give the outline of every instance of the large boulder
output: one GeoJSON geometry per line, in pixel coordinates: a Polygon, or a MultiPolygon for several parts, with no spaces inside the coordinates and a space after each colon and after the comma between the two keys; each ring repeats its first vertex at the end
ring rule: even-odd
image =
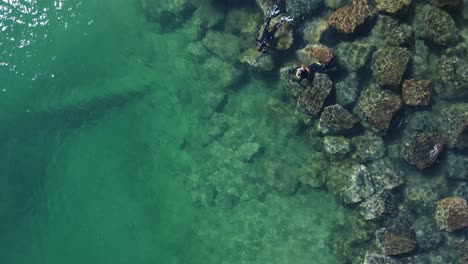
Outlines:
{"type": "Polygon", "coordinates": [[[371,163],[368,166],[376,191],[391,190],[404,184],[404,180],[403,173],[394,163],[387,158],[383,158],[371,163]]]}
{"type": "Polygon", "coordinates": [[[374,132],[381,134],[386,134],[386,133],[390,127],[393,116],[402,108],[402,102],[400,96],[390,91],[372,87],[362,92],[356,107],[355,112],[363,123],[368,125],[374,132]]]}
{"type": "Polygon", "coordinates": [[[460,44],[453,48],[450,48],[444,51],[441,57],[439,65],[439,71],[442,81],[442,85],[436,86],[436,90],[443,98],[450,99],[455,99],[464,98],[468,97],[468,46],[465,44],[460,44]]]}
{"type": "Polygon", "coordinates": [[[380,47],[373,55],[372,62],[372,66],[373,76],[376,82],[381,86],[389,87],[395,89],[399,89],[402,78],[406,70],[408,64],[411,58],[411,54],[409,50],[405,48],[399,47],[380,47]]]}
{"type": "Polygon", "coordinates": [[[317,116],[319,114],[323,107],[326,99],[330,93],[332,89],[332,83],[327,74],[321,74],[317,73],[314,78],[313,83],[311,87],[310,86],[299,95],[297,103],[299,108],[303,110],[305,113],[313,116],[317,116]]]}
{"type": "Polygon", "coordinates": [[[356,73],[350,73],[346,78],[340,81],[335,84],[335,92],[336,102],[346,108],[353,107],[356,102],[358,98],[359,92],[359,85],[358,78],[356,73]]]}
{"type": "Polygon", "coordinates": [[[430,0],[431,3],[439,7],[444,7],[451,8],[459,6],[461,2],[460,0],[430,0]]]}
{"type": "Polygon", "coordinates": [[[259,72],[272,71],[274,67],[274,63],[273,59],[270,54],[266,53],[258,52],[255,48],[251,48],[242,53],[239,58],[239,61],[247,65],[254,70],[259,72]]]}
{"type": "Polygon", "coordinates": [[[302,38],[305,42],[306,43],[317,44],[321,40],[322,36],[324,33],[328,28],[329,27],[326,19],[322,17],[321,17],[314,20],[304,22],[300,29],[301,34],[302,38]]]}
{"type": "Polygon", "coordinates": [[[396,209],[395,207],[394,198],[392,194],[389,190],[383,190],[377,193],[376,193],[366,200],[359,205],[359,212],[365,220],[376,220],[381,219],[390,214],[396,209]]]}
{"type": "Polygon", "coordinates": [[[419,133],[412,136],[404,143],[405,149],[405,154],[404,158],[411,164],[417,168],[421,170],[433,166],[436,162],[440,154],[443,150],[445,145],[445,141],[443,136],[439,133],[419,133]]]}
{"type": "Polygon", "coordinates": [[[344,202],[350,204],[354,204],[360,202],[369,197],[375,192],[374,185],[372,181],[370,173],[365,165],[342,162],[340,163],[335,163],[329,168],[327,178],[327,186],[330,191],[337,196],[344,202]]]}
{"type": "Polygon", "coordinates": [[[304,16],[311,13],[319,7],[323,1],[321,0],[287,0],[286,3],[286,12],[295,18],[299,19],[304,16]]]}
{"type": "Polygon", "coordinates": [[[289,96],[296,98],[306,89],[308,85],[308,81],[304,79],[299,83],[297,80],[294,75],[295,73],[296,65],[291,65],[293,66],[286,66],[281,68],[280,71],[280,85],[283,91],[289,96]]]}
{"type": "Polygon", "coordinates": [[[458,30],[454,21],[450,15],[446,12],[432,5],[426,4],[422,5],[417,5],[415,18],[413,24],[416,35],[418,37],[424,38],[434,42],[435,43],[442,46],[450,46],[455,44],[459,39],[458,30]]]}
{"type": "Polygon", "coordinates": [[[445,160],[445,165],[443,168],[443,172],[444,176],[450,179],[467,180],[468,180],[468,156],[459,153],[453,152],[449,152],[445,160]]]}
{"type": "Polygon", "coordinates": [[[390,13],[396,13],[406,7],[411,4],[411,0],[376,0],[377,4],[377,8],[382,11],[384,11],[390,13]]]}
{"type": "Polygon", "coordinates": [[[370,132],[367,132],[362,135],[353,137],[351,141],[352,147],[353,148],[352,159],[358,162],[363,163],[380,159],[385,155],[386,148],[382,138],[374,133],[370,132]]]}
{"type": "Polygon", "coordinates": [[[209,30],[206,34],[202,41],[203,44],[210,52],[224,60],[230,61],[234,61],[239,56],[241,51],[240,48],[240,39],[237,37],[231,34],[217,31],[209,30]]]}
{"type": "Polygon", "coordinates": [[[356,72],[365,67],[368,62],[374,51],[374,47],[369,44],[370,43],[364,42],[342,42],[337,45],[336,54],[337,52],[337,57],[341,66],[342,66],[349,72],[356,72]]]}
{"type": "Polygon", "coordinates": [[[150,22],[160,23],[162,27],[168,28],[172,28],[176,24],[180,25],[195,9],[190,0],[141,0],[141,5],[147,20],[150,22]]]}
{"type": "Polygon", "coordinates": [[[325,152],[331,160],[338,160],[344,158],[350,151],[350,140],[342,136],[325,136],[323,142],[323,147],[325,151],[325,152]]]}
{"type": "Polygon", "coordinates": [[[429,104],[431,96],[432,90],[430,85],[430,81],[426,80],[404,80],[402,88],[402,96],[404,101],[406,105],[415,106],[425,106],[429,104]]]}
{"type": "Polygon", "coordinates": [[[330,17],[328,21],[329,25],[344,33],[353,33],[359,25],[363,24],[367,19],[373,15],[373,9],[368,5],[367,0],[354,0],[351,4],[347,5],[336,10],[330,17]]]}
{"type": "Polygon", "coordinates": [[[307,65],[317,62],[324,64],[328,63],[329,62],[333,59],[334,53],[332,49],[325,46],[321,44],[310,44],[312,45],[308,45],[302,49],[296,51],[296,55],[299,61],[307,65]]]}
{"type": "Polygon", "coordinates": [[[435,217],[440,230],[444,230],[450,232],[468,227],[468,205],[466,200],[460,197],[449,197],[438,201],[436,208],[436,213],[435,217]]]}
{"type": "MultiPolygon", "coordinates": [[[[293,45],[294,39],[294,28],[291,22],[285,21],[287,22],[283,22],[279,29],[275,33],[273,38],[268,42],[268,47],[277,50],[288,50],[293,45]]],[[[273,18],[270,23],[270,32],[273,28],[280,20],[284,15],[280,15],[273,18]]],[[[258,38],[260,38],[263,33],[264,23],[258,32],[258,38]]]]}
{"type": "Polygon", "coordinates": [[[376,235],[378,243],[384,254],[391,256],[399,255],[411,252],[416,248],[416,238],[415,234],[413,230],[409,228],[401,226],[394,226],[378,230],[376,235]]]}
{"type": "Polygon", "coordinates": [[[234,67],[230,64],[214,56],[210,56],[201,66],[198,70],[199,74],[198,75],[201,80],[212,83],[214,87],[216,87],[221,90],[230,87],[240,80],[242,76],[242,70],[234,67]],[[222,70],[222,69],[229,69],[229,71],[222,70]],[[221,70],[223,74],[219,74],[221,70]]]}
{"type": "Polygon", "coordinates": [[[318,124],[318,128],[324,133],[341,133],[349,131],[357,124],[357,118],[355,117],[344,108],[337,104],[325,107],[322,113],[318,124]]]}
{"type": "Polygon", "coordinates": [[[396,19],[392,17],[384,15],[379,15],[377,19],[377,23],[372,30],[372,36],[369,41],[375,46],[399,46],[404,45],[409,43],[413,34],[412,29],[409,25],[402,24],[396,19]]]}

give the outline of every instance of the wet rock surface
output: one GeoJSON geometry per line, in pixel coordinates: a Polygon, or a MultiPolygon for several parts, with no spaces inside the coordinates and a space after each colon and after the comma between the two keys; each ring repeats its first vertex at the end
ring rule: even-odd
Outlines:
{"type": "Polygon", "coordinates": [[[255,49],[251,48],[242,53],[239,58],[239,61],[246,64],[254,70],[259,72],[272,71],[274,67],[274,62],[272,57],[268,54],[259,52],[255,49]]]}
{"type": "Polygon", "coordinates": [[[373,12],[371,8],[368,4],[366,0],[354,0],[351,4],[347,5],[336,10],[330,17],[328,21],[329,25],[344,33],[353,33],[359,25],[363,24],[368,17],[372,16],[373,12]]]}
{"type": "Polygon", "coordinates": [[[373,76],[378,85],[390,87],[394,89],[399,89],[401,81],[411,57],[411,53],[406,48],[396,47],[381,47],[373,54],[372,63],[373,76]]]}
{"type": "Polygon", "coordinates": [[[313,45],[308,45],[302,49],[298,50],[296,53],[298,60],[308,66],[309,65],[313,63],[318,62],[324,64],[328,63],[329,62],[333,59],[334,55],[334,51],[331,49],[323,45],[319,44],[311,44],[313,45]]]}
{"type": "Polygon", "coordinates": [[[357,119],[350,113],[346,109],[341,106],[336,104],[331,106],[325,107],[321,115],[318,125],[319,129],[324,133],[340,133],[348,131],[352,129],[357,123],[357,119]]]}
{"type": "Polygon", "coordinates": [[[326,99],[330,93],[332,87],[332,83],[327,74],[316,74],[312,84],[312,86],[310,86],[301,93],[298,98],[298,106],[308,114],[313,115],[318,115],[322,109],[324,105],[326,99]]]}
{"type": "Polygon", "coordinates": [[[390,16],[384,15],[379,15],[375,26],[372,30],[372,37],[370,40],[374,46],[400,46],[408,44],[411,41],[413,34],[411,26],[406,24],[401,23],[396,19],[390,16]]]}
{"type": "Polygon", "coordinates": [[[453,45],[457,42],[459,38],[456,25],[452,17],[446,12],[434,6],[426,4],[416,6],[416,15],[414,21],[414,28],[416,36],[430,40],[439,45],[444,46],[448,46],[453,45]]]}
{"type": "Polygon", "coordinates": [[[374,47],[369,44],[365,42],[343,42],[337,45],[337,56],[340,63],[343,67],[345,67],[348,72],[356,72],[363,68],[369,62],[370,58],[374,51],[374,47]]]}
{"type": "Polygon", "coordinates": [[[402,88],[402,94],[405,104],[412,106],[424,106],[429,104],[431,96],[432,90],[430,85],[430,81],[424,80],[404,80],[402,88]]]}
{"type": "Polygon", "coordinates": [[[344,158],[350,151],[351,150],[350,145],[350,140],[342,136],[326,136],[324,139],[323,146],[325,151],[330,158],[332,160],[336,160],[344,158]]]}
{"type": "Polygon", "coordinates": [[[414,136],[406,142],[404,146],[405,150],[405,158],[409,163],[413,165],[417,168],[421,170],[433,166],[436,162],[440,154],[443,150],[445,145],[445,141],[443,137],[440,133],[422,133],[414,136]]]}
{"type": "Polygon", "coordinates": [[[371,176],[366,166],[360,164],[344,163],[334,163],[327,176],[327,186],[330,191],[342,199],[346,203],[352,204],[357,203],[371,196],[375,192],[371,176]]]}
{"type": "Polygon", "coordinates": [[[371,132],[366,132],[364,135],[353,137],[351,141],[354,151],[352,155],[353,159],[359,162],[366,162],[381,159],[385,154],[386,148],[384,142],[381,137],[371,132]]]}
{"type": "Polygon", "coordinates": [[[449,197],[439,201],[437,204],[435,217],[440,230],[442,230],[450,232],[468,227],[468,205],[466,200],[460,197],[449,197]]]}
{"type": "Polygon", "coordinates": [[[359,94],[359,85],[356,73],[350,73],[344,80],[340,81],[335,84],[335,94],[337,103],[348,109],[352,107],[356,102],[358,98],[359,94]]]}
{"type": "Polygon", "coordinates": [[[396,13],[406,7],[411,3],[411,0],[376,0],[377,4],[377,8],[382,11],[384,11],[390,13],[396,13]]]}
{"type": "Polygon", "coordinates": [[[393,117],[402,107],[402,102],[400,96],[390,91],[381,90],[378,88],[372,87],[362,92],[356,107],[355,112],[364,124],[368,123],[371,129],[380,134],[385,134],[390,127],[393,117]]]}
{"type": "Polygon", "coordinates": [[[385,255],[392,256],[399,255],[411,252],[416,248],[416,238],[415,234],[413,230],[409,228],[401,226],[392,226],[394,227],[384,228],[377,232],[376,236],[382,250],[385,255]]]}

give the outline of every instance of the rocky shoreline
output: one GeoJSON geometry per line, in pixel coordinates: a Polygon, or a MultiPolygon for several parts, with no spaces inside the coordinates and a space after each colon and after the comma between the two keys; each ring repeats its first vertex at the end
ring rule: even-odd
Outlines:
{"type": "Polygon", "coordinates": [[[296,20],[285,23],[276,33],[268,54],[255,51],[255,40],[263,23],[264,15],[273,4],[274,0],[238,1],[140,0],[146,19],[161,31],[182,30],[190,41],[184,51],[187,57],[199,63],[198,73],[201,81],[215,82],[217,86],[201,95],[206,106],[198,115],[210,125],[203,145],[209,151],[225,157],[222,162],[209,162],[187,186],[198,206],[232,208],[245,201],[254,199],[261,200],[271,190],[287,197],[324,187],[346,206],[352,208],[357,216],[337,229],[342,234],[332,240],[335,253],[343,263],[468,263],[468,100],[468,1],[452,0],[290,0],[280,1],[282,11],[296,20]],[[238,142],[238,149],[227,149],[222,140],[236,141],[236,124],[221,114],[229,96],[247,76],[253,79],[266,76],[276,77],[275,97],[265,101],[264,110],[270,122],[280,124],[276,132],[283,137],[303,137],[308,140],[311,153],[304,157],[300,151],[294,159],[275,163],[265,157],[274,153],[281,160],[281,146],[274,147],[257,142],[253,136],[250,142],[238,142]],[[326,63],[333,58],[338,62],[339,71],[316,74],[313,82],[297,82],[291,72],[300,64],[307,65],[316,61],[326,63]],[[256,168],[262,172],[252,176],[251,168],[256,168]]]}

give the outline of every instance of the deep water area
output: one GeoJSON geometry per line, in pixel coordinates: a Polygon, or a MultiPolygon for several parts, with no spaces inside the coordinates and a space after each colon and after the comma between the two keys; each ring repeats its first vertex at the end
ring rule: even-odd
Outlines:
{"type": "Polygon", "coordinates": [[[351,263],[376,264],[420,263],[468,263],[468,1],[462,0],[163,0],[0,0],[0,147],[0,263],[56,264],[60,263],[165,264],[315,264],[351,263]]]}

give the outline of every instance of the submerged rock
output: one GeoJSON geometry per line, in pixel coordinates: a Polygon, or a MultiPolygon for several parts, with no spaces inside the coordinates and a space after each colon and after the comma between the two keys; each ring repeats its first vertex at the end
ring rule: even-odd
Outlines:
{"type": "Polygon", "coordinates": [[[400,262],[392,258],[382,254],[372,253],[366,253],[363,264],[399,264],[400,262]]]}
{"type": "Polygon", "coordinates": [[[370,173],[365,165],[348,163],[334,163],[328,171],[327,180],[327,187],[331,192],[342,199],[344,203],[352,204],[360,202],[369,197],[375,192],[370,173]]]}
{"type": "Polygon", "coordinates": [[[204,81],[212,83],[214,87],[219,87],[222,91],[222,89],[227,88],[238,82],[241,77],[242,77],[242,73],[241,69],[233,67],[228,63],[214,56],[210,56],[201,66],[199,70],[199,77],[204,81]],[[229,69],[229,71],[222,70],[224,69],[229,69]],[[222,74],[219,72],[222,71],[222,74]]]}
{"type": "Polygon", "coordinates": [[[436,86],[437,91],[443,98],[452,99],[457,99],[464,98],[468,96],[468,48],[465,44],[461,44],[453,48],[448,49],[445,51],[443,53],[440,60],[439,69],[440,74],[443,85],[436,86]]]}
{"type": "Polygon", "coordinates": [[[190,14],[194,11],[194,7],[190,0],[141,0],[141,6],[144,11],[146,18],[149,22],[156,22],[160,23],[164,27],[168,27],[172,28],[176,24],[181,24],[184,19],[188,18],[190,14]]]}
{"type": "Polygon", "coordinates": [[[270,54],[266,53],[260,52],[253,48],[251,48],[242,53],[239,58],[240,62],[241,62],[249,66],[256,71],[263,72],[268,71],[272,71],[274,67],[274,63],[273,59],[270,54]]]}
{"type": "Polygon", "coordinates": [[[338,59],[341,65],[349,72],[356,72],[363,68],[368,62],[371,56],[374,51],[374,47],[369,44],[370,43],[364,42],[342,42],[337,45],[337,49],[336,51],[338,59]]]}
{"type": "Polygon", "coordinates": [[[210,56],[210,53],[206,48],[201,41],[197,41],[195,42],[191,42],[185,49],[185,53],[192,59],[199,62],[203,62],[204,60],[210,56]]]}
{"type": "Polygon", "coordinates": [[[353,0],[325,0],[325,6],[331,9],[336,9],[346,5],[350,3],[353,0]]]}
{"type": "Polygon", "coordinates": [[[377,8],[382,11],[384,11],[390,13],[396,13],[406,7],[411,4],[411,0],[376,0],[377,4],[377,8]]]}
{"type": "Polygon", "coordinates": [[[337,104],[325,107],[321,115],[318,125],[319,130],[323,133],[342,133],[351,130],[357,124],[357,119],[343,107],[337,104]]]}
{"type": "Polygon", "coordinates": [[[405,158],[409,163],[413,165],[420,170],[433,166],[436,162],[445,145],[445,141],[443,137],[440,133],[420,133],[411,137],[405,144],[405,158]]]}
{"type": "Polygon", "coordinates": [[[350,151],[350,140],[342,136],[325,136],[323,142],[323,146],[325,151],[332,160],[336,160],[344,158],[350,151]]]}
{"type": "Polygon", "coordinates": [[[241,145],[238,149],[236,153],[236,154],[239,158],[240,159],[245,162],[250,162],[262,152],[262,147],[259,143],[253,142],[249,142],[241,145]]]}
{"type": "MultiPolygon", "coordinates": [[[[281,27],[277,30],[273,38],[269,42],[268,47],[278,50],[288,50],[292,45],[294,41],[294,29],[291,23],[286,21],[282,23],[281,27]]],[[[270,23],[270,32],[275,25],[279,21],[283,15],[280,15],[273,18],[270,23]]],[[[264,24],[258,32],[258,38],[260,38],[263,32],[264,24]]]]}
{"type": "Polygon", "coordinates": [[[413,34],[411,27],[408,25],[399,23],[398,20],[392,17],[384,15],[379,15],[375,26],[372,30],[372,36],[370,40],[373,46],[400,46],[409,43],[411,38],[413,34]]]}
{"type": "Polygon", "coordinates": [[[459,0],[430,0],[431,3],[439,7],[445,7],[450,8],[457,7],[462,2],[459,0]]]}
{"type": "Polygon", "coordinates": [[[203,45],[212,53],[224,60],[234,61],[240,54],[240,39],[235,36],[230,34],[217,31],[209,30],[206,34],[202,41],[203,45]]]}
{"type": "Polygon", "coordinates": [[[405,48],[397,47],[380,47],[373,55],[372,62],[372,66],[373,76],[376,82],[381,86],[386,86],[390,87],[394,89],[399,89],[402,78],[406,70],[408,64],[411,58],[411,54],[409,50],[405,48]]]}
{"type": "Polygon", "coordinates": [[[350,73],[344,80],[340,81],[335,84],[335,95],[337,103],[345,107],[346,108],[352,107],[356,102],[359,94],[359,85],[357,75],[356,73],[350,73]]]}
{"type": "Polygon", "coordinates": [[[298,100],[298,106],[307,114],[315,116],[319,114],[323,107],[326,99],[330,93],[333,85],[327,74],[321,74],[317,73],[313,81],[312,88],[310,86],[299,95],[298,100]]]}
{"type": "Polygon", "coordinates": [[[323,1],[321,0],[289,0],[287,1],[286,2],[286,9],[287,13],[294,17],[298,19],[305,15],[306,15],[317,9],[323,1]]]}
{"type": "Polygon", "coordinates": [[[391,214],[395,209],[394,198],[392,194],[389,190],[383,190],[377,193],[376,193],[366,200],[359,205],[359,211],[362,217],[366,220],[374,220],[381,219],[387,215],[391,214]]]}
{"type": "Polygon", "coordinates": [[[439,45],[444,46],[450,46],[455,44],[459,39],[458,30],[452,17],[446,12],[434,6],[427,4],[422,5],[417,5],[415,18],[413,23],[414,29],[416,36],[430,40],[439,45]]]}
{"type": "Polygon", "coordinates": [[[446,158],[446,163],[443,168],[443,172],[444,176],[451,179],[468,180],[468,157],[465,155],[453,152],[449,152],[446,158]]]}
{"type": "Polygon", "coordinates": [[[367,132],[360,136],[353,137],[351,143],[354,150],[352,155],[352,159],[358,162],[366,162],[381,159],[385,154],[385,149],[386,151],[385,145],[381,137],[371,132],[367,132]]]}
{"type": "Polygon", "coordinates": [[[449,197],[444,199],[443,199],[437,203],[436,211],[436,215],[435,217],[440,230],[444,230],[450,232],[468,227],[468,205],[466,200],[460,197],[449,197]]]}
{"type": "Polygon", "coordinates": [[[385,255],[392,256],[399,255],[411,252],[416,248],[416,239],[415,234],[413,230],[409,228],[401,226],[392,226],[394,227],[385,228],[378,230],[376,235],[380,247],[385,255]]]}
{"type": "Polygon", "coordinates": [[[320,17],[320,18],[310,21],[306,21],[302,26],[300,30],[302,35],[302,37],[305,42],[306,43],[310,43],[314,44],[319,43],[320,40],[323,34],[328,28],[329,27],[327,21],[327,19],[320,17]]]}
{"type": "Polygon", "coordinates": [[[402,94],[405,104],[412,106],[424,106],[428,105],[431,97],[432,90],[430,85],[430,81],[426,80],[404,80],[402,88],[402,94]]]}
{"type": "Polygon", "coordinates": [[[435,221],[431,216],[431,218],[424,216],[422,216],[415,221],[412,226],[413,230],[415,230],[417,244],[419,249],[426,250],[437,248],[439,246],[443,239],[441,232],[438,229],[437,225],[435,221]]]}
{"type": "Polygon", "coordinates": [[[387,90],[382,90],[372,87],[362,92],[355,110],[358,116],[365,125],[366,121],[376,133],[385,134],[390,127],[391,122],[395,114],[399,111],[402,106],[401,98],[396,94],[387,90]]]}
{"type": "Polygon", "coordinates": [[[375,189],[379,191],[386,190],[391,190],[403,184],[404,184],[404,180],[403,173],[394,163],[387,158],[383,158],[371,163],[368,167],[371,174],[372,180],[374,184],[375,189]]]}
{"type": "Polygon", "coordinates": [[[440,115],[438,125],[441,129],[447,141],[448,148],[456,148],[462,150],[468,148],[468,105],[464,103],[458,104],[441,104],[440,115]]]}
{"type": "Polygon", "coordinates": [[[437,81],[440,79],[439,68],[440,67],[439,62],[439,56],[437,56],[430,51],[428,46],[425,44],[424,40],[416,39],[414,47],[414,54],[412,62],[412,71],[415,78],[420,79],[425,79],[433,81],[437,81]]]}
{"type": "Polygon", "coordinates": [[[280,69],[280,83],[283,90],[286,94],[295,98],[299,96],[306,88],[308,84],[308,80],[304,80],[300,83],[295,79],[294,74],[296,68],[296,64],[292,66],[287,66],[280,69]]]}
{"type": "Polygon", "coordinates": [[[299,60],[307,66],[313,63],[318,62],[324,64],[325,64],[329,62],[333,59],[334,53],[332,49],[325,46],[321,44],[310,44],[312,45],[308,45],[302,49],[296,51],[296,55],[299,60]]]}
{"type": "Polygon", "coordinates": [[[354,0],[351,4],[347,5],[336,10],[330,17],[328,21],[329,25],[344,33],[353,33],[359,25],[363,24],[369,17],[373,15],[372,8],[368,5],[367,0],[354,0]]]}

